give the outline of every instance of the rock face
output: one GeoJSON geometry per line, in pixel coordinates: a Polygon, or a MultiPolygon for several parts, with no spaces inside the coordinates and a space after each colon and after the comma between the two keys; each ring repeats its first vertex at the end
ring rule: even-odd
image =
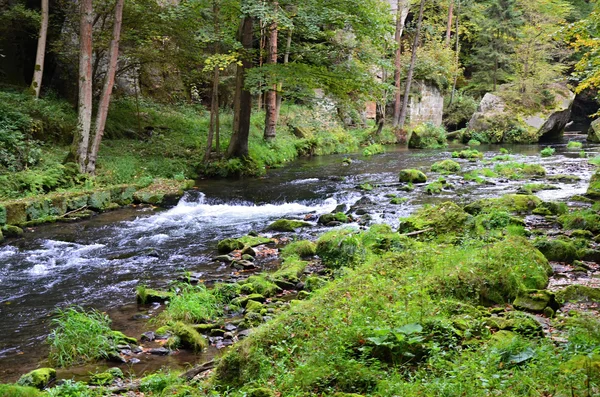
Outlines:
{"type": "Polygon", "coordinates": [[[419,93],[418,97],[414,95],[410,97],[408,111],[408,115],[410,122],[410,126],[414,126],[428,122],[438,126],[442,126],[442,121],[444,102],[443,96],[438,88],[434,86],[421,81],[415,83],[415,87],[419,93]]]}
{"type": "Polygon", "coordinates": [[[599,118],[595,120],[591,123],[591,124],[588,131],[587,141],[595,143],[600,143],[600,118],[599,118]]]}
{"type": "Polygon", "coordinates": [[[501,94],[486,93],[469,123],[468,130],[471,136],[476,133],[484,134],[490,143],[529,143],[550,140],[561,136],[570,118],[572,105],[575,95],[563,85],[556,84],[549,87],[547,91],[551,93],[553,100],[551,104],[534,114],[526,114],[520,109],[513,108],[502,98],[501,94]]]}

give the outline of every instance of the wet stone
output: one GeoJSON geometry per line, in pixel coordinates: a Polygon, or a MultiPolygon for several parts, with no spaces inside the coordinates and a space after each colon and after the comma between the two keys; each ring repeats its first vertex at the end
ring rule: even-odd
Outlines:
{"type": "Polygon", "coordinates": [[[144,320],[150,319],[150,316],[146,314],[139,313],[132,316],[131,319],[135,321],[144,320]]]}
{"type": "Polygon", "coordinates": [[[234,337],[233,333],[231,332],[226,332],[223,334],[223,338],[226,339],[233,339],[234,337]]]}
{"type": "Polygon", "coordinates": [[[170,352],[170,350],[166,348],[162,347],[158,348],[153,348],[148,350],[149,353],[153,355],[168,355],[170,352]]]}
{"type": "Polygon", "coordinates": [[[224,325],[224,329],[227,331],[233,331],[237,329],[237,326],[231,323],[228,323],[224,325]]]}
{"type": "Polygon", "coordinates": [[[146,332],[144,332],[141,336],[140,340],[143,341],[154,341],[156,338],[156,336],[154,332],[150,331],[146,332]]]}
{"type": "Polygon", "coordinates": [[[247,329],[242,331],[237,334],[238,338],[238,339],[242,339],[247,337],[248,336],[252,333],[252,331],[251,329],[247,329]]]}
{"type": "Polygon", "coordinates": [[[127,362],[130,364],[137,364],[141,362],[141,360],[137,358],[133,357],[135,358],[130,358],[127,362]]]}
{"type": "Polygon", "coordinates": [[[143,352],[143,350],[140,346],[136,346],[132,348],[132,351],[134,354],[138,354],[143,352]]]}

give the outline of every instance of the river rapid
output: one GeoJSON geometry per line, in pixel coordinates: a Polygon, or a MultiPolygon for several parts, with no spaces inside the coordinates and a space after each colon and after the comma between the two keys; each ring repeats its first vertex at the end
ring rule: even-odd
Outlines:
{"type": "MultiPolygon", "coordinates": [[[[426,172],[432,181],[439,176],[428,171],[433,162],[448,158],[454,149],[413,151],[398,147],[387,147],[387,153],[367,158],[359,154],[347,156],[337,155],[298,160],[282,168],[270,170],[265,178],[234,180],[202,180],[171,209],[158,210],[147,207],[131,207],[106,213],[78,223],[44,225],[28,230],[24,237],[10,240],[0,245],[0,382],[15,380],[22,373],[34,367],[46,353],[45,342],[53,310],[71,305],[99,308],[115,315],[115,326],[122,329],[136,309],[135,286],[142,284],[159,288],[186,271],[201,273],[201,278],[207,281],[229,279],[235,270],[214,262],[217,242],[225,237],[237,237],[252,231],[261,232],[271,222],[282,217],[303,219],[307,214],[329,213],[341,204],[351,205],[364,196],[372,200],[369,210],[373,222],[397,225],[399,217],[406,216],[423,204],[450,200],[463,203],[513,192],[521,185],[532,181],[512,181],[491,178],[489,185],[466,182],[460,175],[472,169],[485,167],[481,162],[475,163],[459,160],[463,169],[459,175],[445,177],[456,189],[432,196],[424,194],[424,186],[417,186],[413,192],[398,191],[397,172],[404,168],[417,168],[426,172]],[[408,199],[401,205],[390,205],[390,193],[408,199]],[[375,187],[371,192],[358,189],[362,183],[369,183],[375,187]],[[354,161],[346,166],[342,160],[348,156],[354,161]]],[[[538,192],[538,196],[545,200],[562,200],[585,192],[594,167],[579,155],[580,150],[567,150],[566,140],[553,145],[557,150],[553,157],[541,158],[539,145],[504,146],[513,153],[512,161],[542,164],[549,174],[572,174],[582,179],[574,183],[538,182],[554,184],[561,189],[538,192]]],[[[500,146],[481,146],[486,161],[499,154],[500,146]]],[[[598,155],[600,146],[584,144],[588,158],[598,155]]],[[[304,232],[308,238],[315,237],[324,230],[316,226],[304,232]]],[[[579,135],[570,139],[583,141],[584,136],[579,135]]],[[[130,331],[137,332],[139,327],[131,327],[130,331]]],[[[493,169],[494,164],[484,165],[493,169]]]]}

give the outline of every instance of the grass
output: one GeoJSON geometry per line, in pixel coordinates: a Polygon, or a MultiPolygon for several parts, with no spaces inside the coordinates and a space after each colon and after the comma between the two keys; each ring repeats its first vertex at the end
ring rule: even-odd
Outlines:
{"type": "Polygon", "coordinates": [[[50,345],[50,361],[57,366],[62,367],[104,359],[114,356],[116,351],[116,346],[122,340],[110,327],[111,322],[106,314],[94,310],[86,311],[81,308],[69,308],[64,310],[58,310],[56,316],[51,322],[54,327],[47,340],[50,345]]]}
{"type": "Polygon", "coordinates": [[[191,286],[183,285],[179,293],[172,297],[166,308],[161,314],[159,318],[159,322],[180,321],[191,323],[201,323],[215,319],[223,314],[222,302],[217,295],[203,285],[195,286],[191,286]]]}

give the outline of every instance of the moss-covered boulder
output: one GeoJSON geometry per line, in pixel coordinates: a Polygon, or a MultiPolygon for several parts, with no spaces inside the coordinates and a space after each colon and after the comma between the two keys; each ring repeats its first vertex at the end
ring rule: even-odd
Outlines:
{"type": "Polygon", "coordinates": [[[445,202],[435,206],[425,206],[421,208],[414,214],[408,217],[400,219],[399,232],[406,233],[429,230],[427,233],[436,235],[448,233],[460,233],[460,231],[464,231],[468,221],[471,216],[456,204],[452,202],[445,202]]]}
{"type": "Polygon", "coordinates": [[[245,307],[246,312],[252,312],[259,313],[263,310],[264,306],[262,303],[252,300],[248,300],[248,301],[245,307]]]}
{"type": "Polygon", "coordinates": [[[350,222],[350,218],[345,214],[342,212],[338,212],[334,213],[330,213],[321,215],[318,220],[318,223],[323,225],[327,225],[332,223],[333,222],[346,223],[350,222]]]}
{"type": "Polygon", "coordinates": [[[596,171],[592,176],[587,190],[586,195],[587,196],[593,199],[600,199],[600,172],[596,171]]]}
{"type": "Polygon", "coordinates": [[[72,211],[80,209],[87,206],[90,199],[90,195],[86,193],[72,193],[65,196],[65,200],[67,211],[72,211]]]}
{"type": "Polygon", "coordinates": [[[2,205],[0,203],[0,226],[4,225],[7,223],[7,219],[6,208],[2,205]]]}
{"type": "Polygon", "coordinates": [[[280,250],[280,256],[283,258],[287,258],[293,256],[297,256],[301,258],[310,257],[316,254],[316,246],[314,242],[307,240],[301,240],[290,243],[280,250]]]}
{"type": "Polygon", "coordinates": [[[251,294],[246,296],[242,296],[234,299],[231,303],[236,306],[239,306],[245,308],[249,301],[253,301],[257,302],[262,303],[266,302],[266,297],[260,294],[256,293],[255,294],[251,294]]]}
{"type": "Polygon", "coordinates": [[[36,388],[40,390],[44,388],[52,381],[56,379],[56,370],[52,368],[39,368],[28,373],[22,376],[17,382],[18,385],[23,386],[27,386],[36,388]]]}
{"type": "Polygon", "coordinates": [[[244,248],[244,243],[234,238],[228,238],[222,240],[218,242],[217,249],[219,253],[224,254],[229,253],[235,250],[240,250],[244,248]]]}
{"type": "Polygon", "coordinates": [[[460,164],[452,160],[448,159],[434,163],[431,167],[431,171],[433,172],[448,173],[453,173],[458,172],[462,169],[461,168],[460,164]]]}
{"type": "Polygon", "coordinates": [[[588,131],[587,140],[590,142],[596,143],[600,143],[600,118],[598,118],[591,123],[589,128],[588,131]]]}
{"type": "Polygon", "coordinates": [[[468,160],[472,162],[474,162],[478,160],[483,158],[483,153],[482,153],[475,149],[467,149],[459,152],[457,151],[453,152],[452,155],[453,158],[459,158],[468,160]]]}
{"type": "Polygon", "coordinates": [[[21,386],[14,384],[0,384],[0,396],[11,397],[35,397],[42,396],[42,392],[39,389],[27,386],[21,386]]]}
{"type": "Polygon", "coordinates": [[[237,238],[237,241],[241,242],[244,246],[251,247],[255,247],[263,244],[267,244],[273,241],[271,238],[261,236],[257,235],[248,235],[237,238]]]}
{"type": "Polygon", "coordinates": [[[274,397],[276,396],[275,392],[267,388],[262,387],[260,388],[251,389],[246,396],[251,397],[274,397]]]}
{"type": "Polygon", "coordinates": [[[399,182],[414,183],[425,183],[427,180],[427,176],[421,171],[414,169],[404,169],[399,172],[399,182]]]}
{"type": "Polygon", "coordinates": [[[538,238],[534,243],[534,245],[549,261],[571,262],[577,258],[577,249],[572,242],[559,239],[538,238]]]}
{"type": "Polygon", "coordinates": [[[266,229],[267,231],[284,232],[294,232],[300,228],[313,226],[310,223],[302,221],[297,220],[279,219],[270,224],[266,229]]]}
{"type": "Polygon", "coordinates": [[[528,311],[536,313],[543,313],[548,306],[554,310],[558,308],[555,298],[555,296],[552,292],[545,290],[524,290],[520,291],[513,303],[514,307],[520,310],[528,311]]]}
{"type": "Polygon", "coordinates": [[[6,225],[2,227],[0,227],[0,233],[1,233],[6,237],[14,238],[23,236],[24,232],[20,227],[12,225],[6,225]]]}
{"type": "Polygon", "coordinates": [[[357,235],[356,231],[352,229],[341,229],[332,231],[324,234],[317,240],[316,253],[322,260],[324,265],[329,268],[353,267],[360,263],[365,259],[367,252],[362,241],[357,235]]]}
{"type": "Polygon", "coordinates": [[[174,347],[181,347],[196,351],[197,352],[204,350],[208,347],[208,342],[195,328],[190,325],[186,324],[182,322],[177,322],[167,327],[166,331],[170,332],[173,336],[177,337],[176,342],[177,346],[171,346],[174,347]]]}
{"type": "Polygon", "coordinates": [[[111,194],[110,190],[102,190],[94,192],[89,196],[87,204],[89,208],[94,209],[92,210],[102,211],[108,208],[111,203],[111,194]]]}
{"type": "Polygon", "coordinates": [[[27,222],[26,202],[22,200],[14,200],[2,204],[5,209],[6,213],[6,223],[13,225],[19,225],[27,222]]]}
{"type": "Polygon", "coordinates": [[[484,212],[495,211],[503,211],[520,214],[530,213],[542,203],[542,200],[533,195],[524,195],[511,194],[496,198],[481,199],[464,207],[465,211],[474,215],[484,212]]]}
{"type": "Polygon", "coordinates": [[[136,292],[137,298],[137,302],[141,304],[154,303],[163,303],[171,299],[174,295],[174,293],[168,291],[164,291],[156,290],[144,287],[138,287],[136,292]]]}
{"type": "Polygon", "coordinates": [[[145,204],[158,205],[162,204],[165,198],[165,194],[161,192],[151,191],[138,191],[134,193],[133,198],[135,202],[145,204]]]}
{"type": "Polygon", "coordinates": [[[560,303],[585,301],[583,302],[600,302],[600,288],[589,287],[582,285],[570,285],[556,292],[556,300],[560,303]]]}

